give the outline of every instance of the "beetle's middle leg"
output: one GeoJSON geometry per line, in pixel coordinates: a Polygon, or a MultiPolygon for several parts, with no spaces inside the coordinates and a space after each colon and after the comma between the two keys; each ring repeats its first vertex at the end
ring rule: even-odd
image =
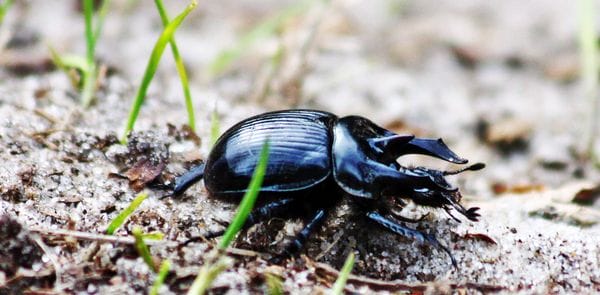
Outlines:
{"type": "Polygon", "coordinates": [[[449,256],[454,267],[457,268],[457,263],[455,259],[448,248],[439,243],[435,236],[430,234],[426,234],[414,229],[409,228],[399,224],[396,222],[387,218],[379,213],[375,211],[371,211],[366,214],[368,218],[395,233],[403,236],[416,239],[421,242],[426,243],[441,249],[446,252],[449,256]]]}
{"type": "MultiPolygon", "coordinates": [[[[286,214],[292,206],[296,200],[291,198],[276,200],[268,203],[261,207],[254,209],[248,216],[242,228],[242,230],[248,229],[253,225],[264,220],[270,219],[270,218],[286,214]]],[[[185,244],[201,241],[205,239],[209,239],[220,236],[224,234],[225,230],[219,230],[210,232],[200,237],[194,237],[187,240],[185,244]]]]}
{"type": "MultiPolygon", "coordinates": [[[[326,215],[326,209],[321,208],[316,210],[309,221],[305,225],[303,229],[299,232],[291,243],[287,245],[283,252],[283,256],[291,256],[295,254],[300,251],[303,247],[306,241],[311,234],[322,225],[325,219],[326,215]]],[[[282,256],[278,258],[283,258],[282,256]]]]}

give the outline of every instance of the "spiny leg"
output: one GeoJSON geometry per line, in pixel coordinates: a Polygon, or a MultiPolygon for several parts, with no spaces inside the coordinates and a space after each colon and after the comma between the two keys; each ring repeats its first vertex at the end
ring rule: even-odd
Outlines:
{"type": "Polygon", "coordinates": [[[447,247],[441,245],[433,235],[423,233],[417,230],[412,229],[401,225],[389,219],[375,211],[367,212],[367,217],[377,223],[381,225],[391,231],[395,233],[406,237],[413,238],[423,243],[428,243],[433,246],[440,248],[448,254],[454,267],[458,269],[457,263],[455,259],[447,247]]]}
{"type": "MultiPolygon", "coordinates": [[[[317,210],[309,221],[305,225],[303,229],[298,233],[294,239],[285,249],[283,253],[284,256],[291,256],[295,254],[301,250],[309,236],[313,233],[320,227],[325,219],[326,215],[326,210],[322,208],[317,210]]],[[[278,258],[283,258],[282,256],[278,258]]]]}
{"type": "MultiPolygon", "coordinates": [[[[246,220],[242,229],[247,229],[253,225],[261,221],[269,219],[272,217],[282,215],[288,212],[288,211],[293,204],[296,199],[290,198],[278,200],[268,203],[263,206],[253,210],[248,216],[246,220]]],[[[224,234],[225,230],[219,230],[217,231],[210,232],[202,236],[190,238],[184,244],[201,241],[205,239],[208,239],[220,236],[224,234]]]]}

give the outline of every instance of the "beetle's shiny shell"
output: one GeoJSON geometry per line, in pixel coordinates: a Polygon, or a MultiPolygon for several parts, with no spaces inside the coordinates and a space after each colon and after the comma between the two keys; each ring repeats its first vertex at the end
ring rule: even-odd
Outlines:
{"type": "Polygon", "coordinates": [[[338,118],[334,115],[326,112],[303,110],[291,110],[268,113],[249,118],[232,127],[222,135],[213,148],[206,163],[205,186],[212,196],[227,196],[236,197],[241,195],[245,192],[254,170],[264,141],[268,138],[270,142],[270,151],[268,164],[261,191],[281,193],[304,190],[317,185],[327,179],[332,173],[331,158],[332,130],[331,125],[338,118]]]}

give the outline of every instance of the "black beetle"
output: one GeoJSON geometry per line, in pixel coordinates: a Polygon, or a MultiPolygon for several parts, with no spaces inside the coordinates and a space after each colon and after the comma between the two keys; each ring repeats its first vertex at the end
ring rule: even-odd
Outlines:
{"type": "Polygon", "coordinates": [[[244,120],[227,130],[216,143],[204,165],[199,165],[175,180],[174,195],[180,194],[193,183],[204,177],[205,186],[210,196],[238,203],[245,192],[255,167],[264,141],[268,138],[271,144],[269,160],[258,202],[259,206],[253,210],[246,222],[245,228],[274,216],[288,215],[301,211],[309,214],[304,227],[285,251],[285,256],[299,251],[308,237],[323,221],[329,209],[345,196],[350,196],[357,202],[367,218],[395,233],[434,245],[448,253],[455,268],[457,263],[448,249],[440,244],[434,236],[401,225],[398,221],[415,221],[393,213],[392,204],[404,204],[402,198],[411,199],[415,204],[444,209],[452,217],[450,212],[453,208],[474,222],[480,217],[476,208],[465,209],[460,203],[461,195],[458,190],[447,182],[444,176],[483,168],[485,164],[479,163],[457,171],[440,171],[423,167],[403,167],[397,161],[398,157],[409,154],[424,154],[458,164],[464,164],[468,162],[450,150],[442,140],[417,138],[411,135],[399,135],[378,126],[366,118],[355,116],[338,117],[331,113],[313,110],[285,110],[262,114],[244,120]]]}

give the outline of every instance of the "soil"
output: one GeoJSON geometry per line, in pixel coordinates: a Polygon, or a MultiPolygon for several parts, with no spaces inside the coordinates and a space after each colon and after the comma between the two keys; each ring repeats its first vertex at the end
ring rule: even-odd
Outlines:
{"type": "MultiPolygon", "coordinates": [[[[193,186],[181,197],[173,198],[157,184],[168,183],[207,157],[211,144],[211,113],[217,112],[222,132],[244,118],[270,110],[293,108],[321,109],[341,115],[358,114],[396,132],[442,138],[459,155],[488,165],[484,170],[450,177],[461,190],[465,207],[480,207],[481,219],[477,222],[454,220],[443,211],[409,205],[401,213],[415,218],[429,213],[423,221],[411,226],[435,235],[456,257],[459,268],[453,268],[445,251],[393,234],[364,220],[349,197],[329,216],[322,229],[310,239],[301,255],[276,264],[268,260],[301,226],[301,221],[276,219],[253,226],[239,237],[228,255],[234,259],[232,265],[217,277],[210,289],[212,293],[267,293],[269,277],[278,276],[286,293],[301,294],[326,292],[332,286],[349,252],[356,253],[356,261],[345,291],[360,293],[428,292],[433,293],[591,293],[600,292],[600,188],[598,169],[584,155],[591,108],[579,81],[576,4],[571,1],[343,1],[311,2],[274,31],[242,48],[240,56],[221,73],[212,76],[207,69],[221,51],[238,47],[245,33],[293,5],[295,1],[202,1],[177,31],[176,39],[189,73],[197,126],[195,134],[189,131],[181,86],[170,52],[167,48],[127,145],[119,144],[130,106],[162,24],[152,2],[113,0],[97,49],[97,58],[105,68],[94,103],[86,109],[80,104],[80,94],[64,72],[55,68],[49,58],[48,45],[60,53],[85,54],[83,18],[74,1],[16,1],[0,27],[0,238],[0,293],[146,293],[157,278],[132,245],[132,228],[164,233],[164,240],[148,242],[156,262],[168,259],[173,265],[160,294],[185,293],[216,243],[212,240],[184,245],[189,238],[220,230],[232,218],[236,205],[209,198],[201,183],[193,186]],[[105,235],[106,227],[135,197],[141,189],[150,195],[113,237],[105,235]]],[[[400,158],[404,165],[426,165],[440,169],[457,169],[447,163],[422,157],[400,158]]],[[[183,9],[185,2],[167,4],[171,17],[183,9]]]]}

